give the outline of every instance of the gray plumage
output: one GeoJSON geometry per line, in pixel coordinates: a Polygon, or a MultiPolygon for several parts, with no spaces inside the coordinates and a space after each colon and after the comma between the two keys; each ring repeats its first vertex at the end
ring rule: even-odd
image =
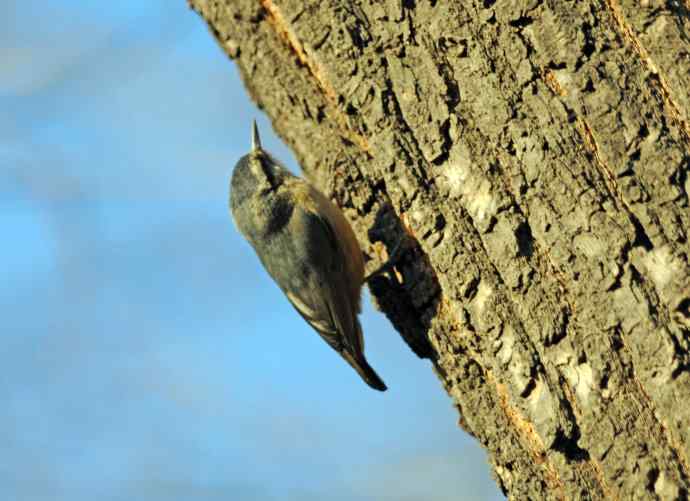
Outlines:
{"type": "Polygon", "coordinates": [[[360,298],[364,277],[364,262],[360,247],[352,229],[339,208],[306,181],[293,175],[263,150],[255,123],[252,124],[252,151],[240,159],[234,168],[230,189],[230,207],[233,218],[239,230],[252,246],[268,273],[278,285],[298,312],[322,337],[335,350],[352,366],[369,386],[382,392],[387,387],[365,359],[362,331],[357,316],[360,311],[360,298]]]}

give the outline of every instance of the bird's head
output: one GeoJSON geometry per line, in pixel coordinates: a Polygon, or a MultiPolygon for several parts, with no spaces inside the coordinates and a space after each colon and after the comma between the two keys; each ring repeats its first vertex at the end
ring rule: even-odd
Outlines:
{"type": "Polygon", "coordinates": [[[288,170],[277,161],[267,152],[262,147],[256,124],[253,120],[252,131],[251,151],[239,159],[233,171],[231,183],[231,206],[240,204],[249,197],[256,196],[266,196],[275,191],[280,187],[287,177],[292,176],[288,170]]]}

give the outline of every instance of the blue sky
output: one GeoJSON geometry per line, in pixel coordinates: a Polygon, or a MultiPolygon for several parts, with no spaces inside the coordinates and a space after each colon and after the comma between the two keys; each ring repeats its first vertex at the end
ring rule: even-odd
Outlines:
{"type": "Polygon", "coordinates": [[[227,210],[227,187],[233,164],[249,147],[249,121],[257,117],[265,146],[297,173],[294,159],[247,97],[233,64],[223,55],[184,0],[118,2],[51,0],[15,2],[0,1],[0,222],[6,236],[0,249],[0,330],[3,368],[0,380],[0,500],[334,500],[338,501],[500,499],[481,448],[457,427],[457,415],[428,362],[416,359],[365,295],[363,321],[368,358],[390,388],[385,394],[373,391],[295,314],[234,228],[227,210]]]}

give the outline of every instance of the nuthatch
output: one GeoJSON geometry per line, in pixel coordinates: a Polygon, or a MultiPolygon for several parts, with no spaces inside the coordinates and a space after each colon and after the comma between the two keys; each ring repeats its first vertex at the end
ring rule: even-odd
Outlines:
{"type": "Polygon", "coordinates": [[[285,294],[294,308],[321,336],[324,340],[348,362],[368,385],[383,392],[388,388],[365,359],[362,330],[358,320],[361,290],[364,280],[364,260],[359,244],[350,225],[339,208],[305,180],[295,176],[270,156],[261,145],[255,121],[252,130],[252,148],[250,153],[239,159],[233,171],[230,189],[230,207],[236,226],[254,249],[265,269],[285,294]]]}

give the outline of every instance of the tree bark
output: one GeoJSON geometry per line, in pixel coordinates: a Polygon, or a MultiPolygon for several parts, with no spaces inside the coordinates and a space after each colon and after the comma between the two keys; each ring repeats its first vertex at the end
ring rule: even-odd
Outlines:
{"type": "Polygon", "coordinates": [[[689,0],[482,1],[392,0],[385,1],[189,0],[238,67],[252,98],[267,112],[279,134],[294,151],[306,175],[344,208],[374,269],[400,241],[403,251],[394,273],[374,280],[370,287],[379,305],[417,355],[428,357],[459,411],[461,426],[487,449],[496,479],[505,493],[514,499],[686,499],[690,490],[690,279],[688,231],[690,224],[690,4],[689,0]]]}

